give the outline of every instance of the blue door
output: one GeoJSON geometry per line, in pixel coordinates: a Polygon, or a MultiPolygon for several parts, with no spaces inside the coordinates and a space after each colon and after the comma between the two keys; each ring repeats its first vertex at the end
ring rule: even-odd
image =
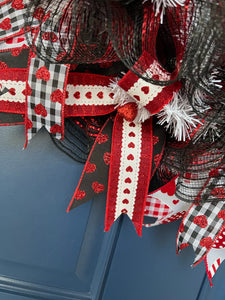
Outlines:
{"type": "Polygon", "coordinates": [[[191,266],[194,256],[192,249],[184,249],[180,255],[176,255],[175,242],[179,221],[169,224],[149,229],[144,229],[142,238],[138,237],[131,223],[127,217],[120,218],[113,226],[109,233],[104,232],[105,195],[101,198],[85,204],[67,214],[66,210],[82,171],[83,165],[75,162],[55,147],[47,133],[43,130],[34,137],[26,150],[23,150],[24,138],[24,126],[19,126],[0,127],[0,160],[1,164],[0,179],[0,234],[1,238],[0,255],[0,299],[11,300],[42,299],[62,300],[66,299],[87,300],[162,300],[166,299],[179,300],[225,299],[222,287],[224,270],[223,266],[219,270],[215,280],[215,288],[210,289],[205,273],[204,262],[192,270],[191,266]]]}

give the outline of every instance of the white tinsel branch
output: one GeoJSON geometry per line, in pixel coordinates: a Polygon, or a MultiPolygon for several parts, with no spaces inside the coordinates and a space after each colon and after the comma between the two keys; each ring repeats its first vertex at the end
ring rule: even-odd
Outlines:
{"type": "Polygon", "coordinates": [[[178,92],[171,101],[171,102],[164,107],[157,115],[159,119],[158,123],[165,126],[166,129],[179,141],[184,141],[191,136],[189,134],[190,129],[195,128],[197,124],[201,124],[201,121],[197,117],[187,99],[183,98],[178,92]]]}
{"type": "MultiPolygon", "coordinates": [[[[155,13],[155,15],[157,15],[161,12],[160,18],[160,22],[163,23],[163,18],[165,11],[166,8],[169,7],[176,7],[178,5],[183,6],[186,0],[149,0],[150,1],[152,2],[154,7],[155,13]]],[[[143,0],[142,3],[144,3],[148,1],[148,0],[143,0]]]]}

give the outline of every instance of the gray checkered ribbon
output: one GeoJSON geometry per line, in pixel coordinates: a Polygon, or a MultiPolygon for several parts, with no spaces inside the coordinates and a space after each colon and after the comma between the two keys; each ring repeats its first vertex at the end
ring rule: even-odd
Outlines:
{"type": "Polygon", "coordinates": [[[64,117],[63,114],[64,110],[66,81],[69,66],[61,64],[53,64],[43,61],[37,57],[33,57],[30,62],[27,90],[27,120],[26,124],[27,134],[27,141],[30,141],[31,139],[39,130],[43,126],[58,139],[63,137],[63,121],[64,117]]]}
{"type": "Polygon", "coordinates": [[[179,252],[188,245],[192,245],[196,255],[195,259],[194,264],[195,265],[201,261],[212,247],[216,238],[220,231],[223,227],[225,218],[225,201],[214,202],[207,202],[203,204],[199,205],[193,204],[188,212],[187,216],[183,220],[180,227],[177,239],[177,248],[178,252],[179,252]]]}
{"type": "MultiPolygon", "coordinates": [[[[26,7],[29,2],[29,0],[22,0],[20,1],[16,0],[12,0],[5,4],[4,3],[0,4],[0,40],[3,40],[13,35],[13,36],[19,34],[24,27],[26,11],[26,7]]],[[[35,26],[39,23],[37,19],[34,20],[36,21],[32,24],[35,26]]]]}

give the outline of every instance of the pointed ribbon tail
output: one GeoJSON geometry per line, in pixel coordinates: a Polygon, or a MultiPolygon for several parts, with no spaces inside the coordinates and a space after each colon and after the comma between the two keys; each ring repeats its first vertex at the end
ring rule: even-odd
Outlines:
{"type": "Polygon", "coordinates": [[[177,248],[178,254],[186,245],[190,245],[193,247],[195,254],[194,266],[201,262],[212,248],[216,240],[220,234],[224,227],[224,221],[225,203],[223,200],[218,202],[207,202],[200,205],[193,204],[190,208],[183,220],[181,224],[178,232],[177,241],[177,248]]]}
{"type": "Polygon", "coordinates": [[[70,66],[61,64],[53,64],[43,61],[37,57],[32,57],[31,53],[29,68],[29,72],[26,89],[27,93],[26,97],[27,101],[27,110],[26,125],[27,141],[29,142],[32,138],[43,126],[58,139],[62,139],[64,134],[64,111],[66,88],[67,79],[70,66]]]}
{"type": "Polygon", "coordinates": [[[150,178],[152,162],[152,153],[153,145],[152,140],[153,136],[152,131],[152,117],[143,123],[138,124],[136,123],[127,121],[118,114],[115,119],[113,131],[111,158],[109,174],[109,184],[107,198],[105,225],[105,231],[109,231],[112,224],[121,214],[127,214],[132,221],[138,234],[141,235],[145,205],[150,178]]]}
{"type": "Polygon", "coordinates": [[[68,212],[79,205],[83,204],[106,191],[107,190],[110,159],[111,145],[112,134],[113,122],[110,117],[103,126],[96,139],[88,158],[83,171],[79,182],[67,211],[68,212]]]}

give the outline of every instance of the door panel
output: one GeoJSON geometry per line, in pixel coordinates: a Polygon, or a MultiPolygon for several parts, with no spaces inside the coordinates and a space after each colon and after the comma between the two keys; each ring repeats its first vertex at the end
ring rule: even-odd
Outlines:
{"type": "Polygon", "coordinates": [[[179,300],[197,300],[205,274],[204,262],[194,268],[190,267],[194,258],[194,254],[192,248],[186,248],[177,257],[175,246],[176,235],[179,225],[179,221],[150,228],[144,228],[142,237],[138,237],[129,219],[126,217],[123,222],[120,235],[117,244],[103,297],[103,300],[122,300],[126,299],[133,300],[162,300],[166,299],[179,300]]]}
{"type": "Polygon", "coordinates": [[[55,147],[46,131],[42,130],[31,142],[26,150],[22,150],[24,143],[24,126],[13,126],[11,127],[0,127],[0,161],[1,165],[0,182],[0,234],[1,238],[0,257],[0,290],[27,296],[31,299],[36,296],[45,299],[97,299],[100,292],[113,246],[117,230],[117,223],[109,234],[104,234],[104,225],[105,195],[100,198],[79,207],[68,214],[66,211],[84,165],[75,162],[55,147]]]}

